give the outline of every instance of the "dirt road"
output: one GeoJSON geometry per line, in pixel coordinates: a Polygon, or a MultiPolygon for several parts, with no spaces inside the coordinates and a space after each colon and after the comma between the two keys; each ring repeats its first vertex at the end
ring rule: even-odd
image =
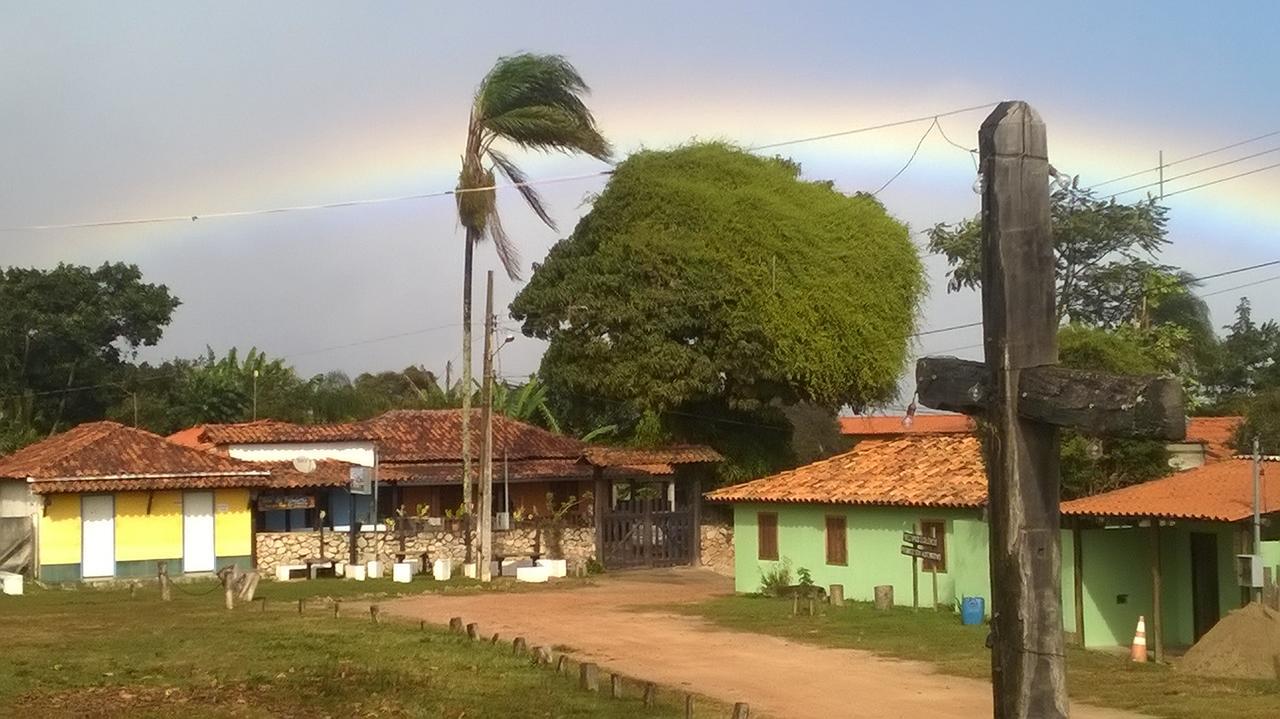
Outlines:
{"type": "MultiPolygon", "coordinates": [[[[571,654],[620,673],[709,696],[725,702],[747,701],[754,715],[793,719],[831,719],[835,717],[969,719],[991,715],[990,685],[986,682],[937,674],[928,664],[882,658],[864,651],[816,647],[765,635],[721,629],[697,618],[673,614],[658,605],[697,601],[733,591],[731,581],[701,570],[685,569],[621,573],[607,577],[591,588],[466,596],[418,595],[381,605],[385,613],[444,624],[454,615],[480,624],[483,631],[526,637],[530,645],[567,646],[571,654]]],[[[1138,714],[1074,705],[1071,716],[1081,719],[1134,719],[1138,714]]]]}

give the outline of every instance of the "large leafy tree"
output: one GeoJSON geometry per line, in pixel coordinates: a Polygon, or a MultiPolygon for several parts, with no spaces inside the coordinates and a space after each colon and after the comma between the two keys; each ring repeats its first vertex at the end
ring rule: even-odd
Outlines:
{"type": "MultiPolygon", "coordinates": [[[[516,185],[527,204],[546,225],[556,227],[535,188],[526,184],[528,177],[495,143],[503,141],[525,149],[586,154],[606,160],[612,151],[582,98],[589,88],[576,69],[562,56],[525,53],[500,58],[479,85],[473,99],[456,195],[459,219],[465,231],[463,306],[462,387],[469,388],[472,383],[471,338],[473,258],[475,245],[487,237],[491,239],[508,275],[514,280],[520,277],[519,254],[503,227],[497,208],[495,185],[497,172],[516,185]]],[[[463,392],[462,411],[464,474],[469,474],[471,393],[463,392]]],[[[464,482],[465,501],[469,500],[471,482],[464,482]]]]}
{"type": "Polygon", "coordinates": [[[115,379],[137,348],[156,344],[179,302],[165,286],[145,282],[137,266],[111,262],[96,268],[62,264],[50,270],[11,267],[0,272],[0,398],[0,432],[12,431],[21,438],[0,442],[11,446],[86,420],[101,418],[104,408],[121,394],[115,379]]]}
{"type": "MultiPolygon", "coordinates": [[[[639,152],[622,163],[571,236],[556,244],[510,308],[526,334],[550,341],[538,376],[547,384],[561,421],[577,431],[604,424],[661,428],[648,436],[702,439],[722,447],[789,448],[790,425],[780,408],[804,400],[829,409],[885,401],[895,396],[924,283],[920,260],[904,225],[892,218],[873,197],[841,195],[829,183],[802,181],[798,165],[780,158],[762,158],[723,144],[696,144],[672,150],[639,152]],[[749,433],[769,440],[738,442],[749,433]]],[[[769,470],[790,459],[771,450],[767,459],[740,462],[742,477],[769,470]]]]}
{"type": "Polygon", "coordinates": [[[1259,323],[1254,320],[1251,304],[1247,298],[1242,298],[1237,306],[1233,323],[1227,327],[1227,333],[1221,344],[1215,361],[1204,374],[1204,384],[1217,412],[1238,413],[1248,405],[1250,397],[1267,389],[1280,386],[1280,328],[1273,319],[1259,323]]]}

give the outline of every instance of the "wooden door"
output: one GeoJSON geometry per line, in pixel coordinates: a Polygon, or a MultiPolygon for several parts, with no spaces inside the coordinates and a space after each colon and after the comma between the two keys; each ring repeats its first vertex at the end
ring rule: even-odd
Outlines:
{"type": "Polygon", "coordinates": [[[1194,637],[1196,642],[1215,625],[1220,617],[1218,550],[1217,534],[1194,532],[1190,534],[1192,594],[1194,637]]]}

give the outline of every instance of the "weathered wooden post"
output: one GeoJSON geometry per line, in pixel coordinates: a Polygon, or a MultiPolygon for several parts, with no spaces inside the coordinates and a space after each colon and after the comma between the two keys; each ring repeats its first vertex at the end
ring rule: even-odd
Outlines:
{"type": "Polygon", "coordinates": [[[656,702],[656,685],[651,682],[646,682],[643,687],[642,696],[642,703],[644,707],[652,707],[656,702]]]}
{"type": "Polygon", "coordinates": [[[376,625],[380,623],[380,610],[378,604],[373,604],[369,606],[369,611],[372,623],[376,625]]]}
{"type": "Polygon", "coordinates": [[[924,358],[917,363],[917,385],[922,405],[984,416],[989,431],[983,442],[989,481],[990,553],[992,592],[992,675],[995,717],[1002,719],[1066,717],[1068,711],[1061,607],[1058,427],[1075,427],[1092,434],[1179,440],[1186,433],[1181,388],[1174,379],[1121,377],[1056,368],[1058,319],[1055,307],[1055,262],[1050,223],[1049,171],[1045,125],[1025,101],[1002,102],[983,123],[979,135],[982,176],[982,290],[986,364],[947,358],[924,358]]]}
{"type": "Polygon", "coordinates": [[[587,691],[598,692],[599,688],[599,671],[596,664],[588,662],[584,662],[579,668],[580,675],[579,682],[580,688],[587,691]]]}
{"type": "Polygon", "coordinates": [[[167,561],[159,561],[157,564],[158,580],[162,601],[171,601],[171,590],[169,584],[169,578],[168,574],[167,561]]]}
{"type": "Polygon", "coordinates": [[[466,633],[469,639],[474,640],[478,640],[480,635],[479,628],[477,623],[470,623],[466,625],[466,633]]]}
{"type": "Polygon", "coordinates": [[[749,705],[744,702],[736,702],[733,708],[732,719],[749,719],[749,705]]]}
{"type": "Polygon", "coordinates": [[[615,673],[610,673],[610,696],[614,699],[619,699],[623,698],[623,680],[621,676],[615,673]]]}
{"type": "Polygon", "coordinates": [[[449,628],[450,632],[458,634],[464,633],[464,625],[462,617],[452,617],[449,621],[449,628]]]}
{"type": "Polygon", "coordinates": [[[516,637],[513,641],[513,648],[512,650],[514,655],[524,655],[527,651],[527,644],[524,637],[516,637]]]}
{"type": "Polygon", "coordinates": [[[840,584],[832,584],[829,588],[830,605],[834,607],[844,607],[844,587],[840,584]]]}
{"type": "Polygon", "coordinates": [[[894,596],[893,585],[878,585],[874,587],[874,605],[875,609],[883,611],[891,610],[894,605],[894,596]]]}
{"type": "Polygon", "coordinates": [[[694,719],[695,712],[694,699],[693,694],[685,694],[684,711],[684,719],[694,719]]]}

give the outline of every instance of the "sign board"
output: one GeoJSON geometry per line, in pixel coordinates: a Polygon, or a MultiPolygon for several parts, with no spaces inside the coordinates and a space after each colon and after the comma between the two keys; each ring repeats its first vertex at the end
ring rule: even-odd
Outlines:
{"type": "Polygon", "coordinates": [[[373,475],[373,471],[371,467],[355,466],[350,468],[349,472],[350,482],[350,492],[355,495],[369,495],[372,493],[373,475]]]}
{"type": "Polygon", "coordinates": [[[262,511],[283,510],[310,509],[315,507],[315,500],[314,496],[288,495],[263,495],[258,498],[258,509],[262,511]]]}
{"type": "Polygon", "coordinates": [[[904,532],[902,541],[907,544],[911,544],[919,546],[934,547],[940,546],[938,538],[932,536],[908,532],[904,532]]]}
{"type": "Polygon", "coordinates": [[[915,557],[936,562],[941,562],[943,557],[940,552],[924,549],[915,546],[905,545],[900,548],[900,554],[915,557]]]}

